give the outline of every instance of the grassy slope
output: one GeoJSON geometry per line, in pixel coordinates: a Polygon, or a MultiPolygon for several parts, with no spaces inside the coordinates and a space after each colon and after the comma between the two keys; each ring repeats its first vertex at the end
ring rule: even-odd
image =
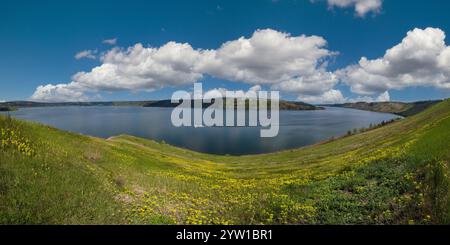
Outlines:
{"type": "Polygon", "coordinates": [[[398,113],[409,110],[409,109],[413,108],[413,104],[398,102],[379,102],[369,103],[363,102],[359,102],[357,103],[352,103],[344,104],[343,107],[350,108],[365,110],[372,111],[390,113],[398,113]]]}
{"type": "Polygon", "coordinates": [[[0,223],[91,224],[117,223],[160,224],[183,223],[202,224],[395,224],[450,223],[448,166],[450,158],[450,101],[445,101],[420,114],[375,130],[325,143],[300,149],[271,154],[236,157],[208,155],[194,152],[151,141],[128,136],[119,136],[106,140],[69,133],[37,124],[0,117],[0,127],[2,131],[2,145],[0,149],[0,223]]]}
{"type": "Polygon", "coordinates": [[[421,112],[436,104],[440,103],[442,101],[421,101],[419,102],[410,103],[396,102],[375,102],[371,103],[363,102],[351,103],[336,105],[331,105],[334,106],[348,108],[377,112],[392,113],[406,117],[412,116],[421,112]]]}

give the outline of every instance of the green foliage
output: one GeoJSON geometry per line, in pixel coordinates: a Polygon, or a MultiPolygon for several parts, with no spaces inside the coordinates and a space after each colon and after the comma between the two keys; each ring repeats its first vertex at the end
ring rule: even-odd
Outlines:
{"type": "Polygon", "coordinates": [[[371,111],[396,114],[405,117],[409,117],[417,114],[443,101],[439,100],[435,101],[424,101],[411,103],[395,102],[375,102],[369,103],[365,102],[349,103],[337,105],[331,105],[334,106],[348,108],[371,111]]]}
{"type": "Polygon", "coordinates": [[[450,198],[449,187],[450,189],[448,170],[448,163],[440,160],[436,160],[425,166],[423,173],[426,192],[428,203],[428,208],[431,213],[431,217],[433,217],[435,223],[440,224],[446,223],[446,224],[450,223],[450,198]]]}

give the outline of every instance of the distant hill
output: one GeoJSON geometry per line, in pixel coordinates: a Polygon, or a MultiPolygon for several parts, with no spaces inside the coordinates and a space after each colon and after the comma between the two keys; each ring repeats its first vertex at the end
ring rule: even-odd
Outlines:
{"type": "Polygon", "coordinates": [[[43,102],[21,101],[10,101],[12,102],[8,102],[0,103],[0,107],[11,107],[15,108],[32,107],[44,107],[65,106],[142,106],[147,103],[152,101],[123,101],[95,102],[59,102],[53,103],[43,102]]]}
{"type": "Polygon", "coordinates": [[[398,102],[376,102],[370,103],[364,102],[350,103],[329,105],[327,106],[347,108],[385,113],[391,113],[406,117],[408,117],[419,113],[425,110],[431,106],[443,101],[439,100],[434,101],[423,101],[410,103],[398,102]]]}
{"type": "MultiPolygon", "coordinates": [[[[279,106],[280,106],[280,110],[319,110],[323,109],[323,108],[312,105],[302,102],[298,102],[280,101],[279,106]]],[[[180,105],[182,103],[171,103],[171,100],[160,100],[162,101],[157,101],[149,102],[144,105],[144,107],[176,107],[180,105]]],[[[211,103],[203,103],[203,108],[209,107],[213,102],[211,103]]],[[[249,105],[248,100],[246,102],[246,109],[248,109],[249,105]]],[[[235,100],[234,107],[237,108],[237,103],[235,100]]],[[[268,105],[269,108],[271,104],[269,100],[268,105]]],[[[192,101],[191,102],[192,107],[194,103],[193,101],[192,101]]],[[[224,107],[225,109],[225,104],[224,107]]]]}
{"type": "MultiPolygon", "coordinates": [[[[133,106],[156,107],[169,107],[169,108],[178,106],[180,103],[173,103],[169,100],[151,100],[147,101],[117,101],[95,102],[62,102],[52,103],[23,101],[16,101],[0,103],[0,111],[10,111],[16,108],[33,107],[43,107],[66,106],[133,106]]],[[[371,103],[363,102],[339,104],[327,105],[325,106],[348,108],[377,112],[392,113],[406,117],[414,115],[425,110],[431,106],[441,102],[441,100],[437,100],[435,101],[423,101],[411,103],[397,102],[375,102],[371,103]]],[[[323,110],[323,107],[313,105],[302,102],[284,101],[280,101],[280,110],[323,110]]],[[[204,109],[213,103],[203,103],[204,109]]],[[[248,100],[246,103],[246,109],[248,109],[248,100]]],[[[235,108],[237,105],[235,101],[235,108]]],[[[270,106],[270,100],[269,102],[269,108],[270,106]]]]}
{"type": "MultiPolygon", "coordinates": [[[[3,108],[6,112],[6,108],[14,108],[37,107],[44,107],[67,106],[133,106],[156,107],[176,107],[181,103],[171,103],[171,100],[158,100],[152,101],[118,101],[96,102],[64,102],[50,103],[42,102],[20,101],[16,101],[0,103],[0,108],[3,108]]],[[[306,103],[300,102],[296,102],[280,101],[280,110],[319,110],[324,108],[311,105],[306,103]]],[[[213,103],[203,103],[203,107],[205,108],[211,105],[213,103]]],[[[248,100],[245,107],[248,108],[248,100]]],[[[237,106],[235,102],[235,107],[237,106]]],[[[269,105],[270,107],[270,100],[269,105]]]]}

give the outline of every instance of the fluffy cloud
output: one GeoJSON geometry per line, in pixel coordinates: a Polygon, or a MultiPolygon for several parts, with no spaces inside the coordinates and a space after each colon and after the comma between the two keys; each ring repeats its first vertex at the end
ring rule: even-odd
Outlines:
{"type": "Polygon", "coordinates": [[[88,97],[78,88],[77,88],[76,84],[70,83],[72,84],[60,84],[54,85],[50,84],[42,86],[38,86],[35,91],[31,98],[31,99],[36,101],[59,102],[63,101],[74,102],[79,102],[88,100],[88,97]]]}
{"type": "Polygon", "coordinates": [[[78,60],[84,58],[92,59],[96,59],[96,55],[97,51],[95,50],[83,50],[85,51],[81,51],[77,53],[74,57],[78,60]]]}
{"type": "Polygon", "coordinates": [[[198,69],[213,76],[234,81],[242,81],[250,83],[271,84],[286,81],[299,76],[311,76],[315,74],[322,59],[335,54],[324,48],[328,44],[322,37],[314,36],[303,36],[292,37],[289,33],[284,33],[269,29],[255,31],[251,38],[242,37],[237,40],[226,42],[218,49],[205,52],[203,62],[198,64],[198,69]]]}
{"type": "Polygon", "coordinates": [[[340,79],[350,86],[352,91],[359,94],[370,95],[387,91],[393,89],[400,89],[408,87],[423,86],[450,89],[450,47],[445,45],[445,34],[442,30],[435,28],[428,28],[424,29],[416,29],[409,31],[401,43],[386,51],[384,57],[378,59],[372,60],[362,57],[357,65],[350,66],[342,70],[337,71],[336,73],[340,79]]]}
{"type": "MultiPolygon", "coordinates": [[[[217,98],[220,97],[224,98],[226,97],[226,93],[228,90],[224,88],[214,88],[204,93],[204,98],[209,99],[217,98]]],[[[239,95],[240,94],[245,94],[248,92],[254,92],[256,93],[262,90],[260,85],[256,85],[252,87],[246,92],[242,90],[236,91],[232,91],[239,95]]]]}
{"type": "Polygon", "coordinates": [[[381,94],[376,97],[366,96],[359,96],[355,98],[349,98],[342,95],[341,91],[333,89],[327,91],[322,94],[313,96],[298,96],[298,100],[308,103],[315,104],[340,104],[344,103],[363,102],[385,102],[390,101],[390,95],[388,91],[381,94]]]}
{"type": "Polygon", "coordinates": [[[113,38],[111,39],[107,39],[102,41],[103,44],[111,45],[115,45],[117,42],[117,38],[113,38]]]}
{"type": "Polygon", "coordinates": [[[201,51],[196,51],[188,44],[183,44],[170,42],[159,48],[145,47],[140,43],[126,49],[115,48],[104,54],[101,58],[102,64],[94,68],[89,72],[79,72],[72,77],[72,82],[65,84],[39,86],[36,90],[31,99],[38,101],[78,101],[86,99],[85,92],[112,91],[118,91],[122,90],[137,91],[143,90],[148,91],[164,87],[191,84],[202,78],[202,74],[194,70],[194,66],[198,63],[201,57],[201,51]]]}
{"type": "Polygon", "coordinates": [[[381,94],[376,97],[367,96],[359,96],[355,98],[347,98],[346,97],[345,102],[351,102],[349,103],[358,102],[369,102],[367,103],[374,102],[386,102],[390,101],[390,95],[388,91],[385,92],[381,94]]]}
{"type": "Polygon", "coordinates": [[[309,96],[310,95],[314,96],[321,95],[327,92],[331,91],[338,81],[337,77],[334,73],[323,71],[325,70],[321,69],[317,70],[313,74],[306,76],[302,76],[298,77],[285,81],[279,83],[272,86],[272,89],[275,89],[292,93],[309,96]]]}
{"type": "Polygon", "coordinates": [[[383,93],[378,96],[376,100],[379,102],[385,102],[390,101],[390,95],[388,91],[387,91],[383,93]]]}
{"type": "Polygon", "coordinates": [[[204,98],[207,99],[212,99],[221,97],[225,97],[225,96],[227,89],[223,88],[214,88],[204,93],[204,98]]]}
{"type": "Polygon", "coordinates": [[[100,59],[102,64],[87,72],[80,72],[74,75],[71,82],[63,84],[39,86],[30,99],[44,101],[79,101],[88,99],[86,94],[104,91],[117,91],[121,90],[136,91],[150,91],[165,87],[174,87],[192,84],[207,75],[222,79],[262,85],[298,96],[299,100],[312,103],[339,103],[358,100],[365,101],[390,101],[389,90],[418,86],[423,86],[450,89],[450,47],[445,44],[445,34],[441,29],[432,28],[411,30],[401,43],[386,51],[383,57],[372,60],[362,57],[358,64],[333,72],[327,71],[327,60],[337,54],[326,48],[327,43],[323,38],[316,36],[295,36],[269,29],[255,31],[249,39],[244,37],[224,43],[217,49],[210,50],[196,49],[186,43],[170,42],[160,47],[145,47],[140,43],[126,49],[114,48],[103,54],[100,59]],[[354,99],[345,98],[335,87],[339,81],[350,86],[351,91],[361,96],[354,99]]]}
{"type": "Polygon", "coordinates": [[[338,104],[346,102],[347,100],[342,94],[339,90],[335,90],[333,89],[318,95],[307,96],[309,95],[298,96],[298,100],[301,101],[308,103],[317,104],[338,104]]]}
{"type": "Polygon", "coordinates": [[[103,64],[94,68],[89,72],[79,72],[73,76],[73,82],[88,90],[101,90],[105,91],[130,90],[132,91],[145,90],[149,91],[163,87],[190,84],[202,78],[202,74],[194,69],[196,65],[202,57],[200,51],[195,50],[188,44],[183,44],[170,42],[159,48],[145,47],[141,44],[137,44],[125,50],[117,48],[113,49],[105,54],[102,58],[103,64]]]}
{"type": "Polygon", "coordinates": [[[363,17],[370,12],[377,13],[381,10],[382,6],[382,0],[327,0],[329,8],[337,7],[342,8],[354,7],[356,13],[359,17],[363,17]]]}
{"type": "Polygon", "coordinates": [[[326,40],[321,37],[315,36],[298,36],[294,37],[287,33],[278,32],[270,29],[256,31],[250,38],[241,37],[237,40],[231,41],[224,44],[217,50],[210,50],[205,52],[203,61],[197,65],[197,69],[212,76],[233,81],[243,81],[251,84],[254,83],[270,85],[272,89],[279,90],[290,93],[316,96],[324,93],[332,89],[338,81],[333,73],[326,71],[326,59],[337,54],[325,48],[327,44],[326,40]]]}
{"type": "Polygon", "coordinates": [[[250,38],[241,37],[237,40],[231,41],[224,44],[217,50],[209,51],[205,52],[203,62],[199,64],[197,68],[205,73],[209,74],[216,77],[233,81],[243,81],[249,83],[268,84],[274,89],[290,93],[315,96],[326,92],[332,89],[338,81],[333,73],[326,71],[326,59],[337,54],[326,49],[327,41],[321,37],[315,36],[298,36],[294,37],[287,33],[278,32],[270,29],[256,31],[250,38]]]}
{"type": "Polygon", "coordinates": [[[256,86],[251,86],[253,87],[249,88],[249,91],[256,92],[258,92],[262,90],[262,87],[259,85],[254,85],[256,86]]]}
{"type": "Polygon", "coordinates": [[[174,87],[193,83],[199,80],[206,74],[215,77],[232,81],[240,81],[252,84],[266,84],[274,88],[293,93],[309,95],[316,95],[326,92],[333,88],[337,81],[334,74],[326,71],[326,59],[337,54],[326,49],[327,42],[321,37],[315,36],[293,36],[289,34],[269,29],[255,31],[250,38],[242,37],[238,39],[224,43],[220,48],[213,50],[194,49],[188,44],[170,42],[158,48],[150,47],[145,47],[140,43],[126,49],[114,48],[106,53],[101,58],[102,64],[87,72],[80,72],[74,75],[71,82],[66,84],[40,86],[32,97],[35,100],[45,100],[64,99],[64,95],[69,95],[68,90],[78,95],[87,92],[127,90],[132,91],[144,90],[149,91],[165,87],[174,87]]]}

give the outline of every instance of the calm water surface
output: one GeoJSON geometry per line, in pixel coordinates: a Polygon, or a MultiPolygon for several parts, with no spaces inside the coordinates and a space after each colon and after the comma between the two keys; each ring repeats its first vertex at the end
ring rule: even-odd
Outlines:
{"type": "Polygon", "coordinates": [[[260,128],[242,127],[225,127],[201,128],[187,127],[175,128],[170,121],[172,108],[116,107],[59,107],[37,108],[25,108],[9,113],[14,117],[38,122],[69,131],[105,138],[122,134],[126,134],[166,142],[173,145],[201,152],[217,154],[241,155],[248,154],[265,153],[295,148],[313,144],[333,137],[345,135],[348,130],[365,127],[398,117],[392,114],[379,113],[340,108],[329,108],[319,111],[280,111],[280,130],[278,136],[274,138],[260,138],[260,128]]]}

